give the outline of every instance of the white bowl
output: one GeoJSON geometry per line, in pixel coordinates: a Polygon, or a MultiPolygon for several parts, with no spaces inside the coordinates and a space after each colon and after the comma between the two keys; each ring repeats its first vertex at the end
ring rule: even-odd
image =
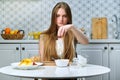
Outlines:
{"type": "Polygon", "coordinates": [[[68,66],[69,60],[70,59],[56,59],[55,62],[56,66],[63,67],[68,66]]]}

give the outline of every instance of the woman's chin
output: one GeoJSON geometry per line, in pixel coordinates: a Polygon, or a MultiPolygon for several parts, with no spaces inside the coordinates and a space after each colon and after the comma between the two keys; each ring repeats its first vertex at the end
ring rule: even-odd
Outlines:
{"type": "Polygon", "coordinates": [[[58,24],[59,27],[64,26],[64,24],[58,24]]]}

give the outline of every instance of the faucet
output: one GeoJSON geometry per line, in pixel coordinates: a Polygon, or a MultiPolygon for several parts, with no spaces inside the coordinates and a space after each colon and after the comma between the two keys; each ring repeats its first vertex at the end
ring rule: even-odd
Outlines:
{"type": "Polygon", "coordinates": [[[116,25],[115,38],[115,39],[119,39],[120,37],[120,30],[119,21],[117,15],[113,15],[113,16],[115,19],[115,21],[113,19],[112,22],[115,22],[116,25]]]}

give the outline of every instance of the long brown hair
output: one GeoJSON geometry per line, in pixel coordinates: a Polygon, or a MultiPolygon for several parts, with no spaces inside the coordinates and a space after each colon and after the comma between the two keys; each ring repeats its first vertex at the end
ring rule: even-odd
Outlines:
{"type": "MultiPolygon", "coordinates": [[[[63,8],[66,12],[68,20],[67,24],[72,24],[72,17],[70,8],[68,4],[64,2],[60,2],[56,4],[52,11],[51,23],[49,29],[43,32],[42,32],[44,39],[44,60],[49,61],[47,60],[52,60],[52,56],[54,58],[59,58],[56,51],[56,46],[57,32],[58,31],[57,26],[55,21],[56,19],[57,11],[61,8],[63,8]]],[[[64,55],[62,56],[63,58],[72,60],[75,55],[75,53],[73,43],[74,37],[71,31],[67,31],[67,32],[64,37],[63,40],[64,38],[64,49],[63,53],[64,55]]]]}

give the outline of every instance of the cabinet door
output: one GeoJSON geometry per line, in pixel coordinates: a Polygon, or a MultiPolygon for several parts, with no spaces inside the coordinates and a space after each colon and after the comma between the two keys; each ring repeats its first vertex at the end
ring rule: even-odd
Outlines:
{"type": "MultiPolygon", "coordinates": [[[[30,58],[30,57],[39,55],[39,44],[21,44],[21,59],[26,58],[30,58]]],[[[32,80],[34,79],[26,78],[21,78],[21,80],[32,80]]]]}
{"type": "Polygon", "coordinates": [[[109,47],[109,54],[110,60],[109,58],[110,62],[110,68],[111,69],[110,76],[110,80],[120,80],[120,44],[110,44],[109,47]]]}
{"type": "MultiPolygon", "coordinates": [[[[20,50],[20,45],[18,44],[0,44],[0,67],[6,66],[11,64],[10,63],[16,62],[20,60],[20,52],[19,48],[20,50]]],[[[1,74],[0,75],[0,80],[18,80],[18,78],[14,77],[1,74]]]]}
{"type": "Polygon", "coordinates": [[[21,59],[26,58],[30,58],[30,57],[39,55],[39,44],[21,44],[21,59]]]}
{"type": "MultiPolygon", "coordinates": [[[[108,44],[92,44],[84,45],[78,44],[77,47],[77,54],[80,55],[81,55],[87,58],[88,62],[88,64],[94,64],[99,65],[108,66],[108,44]]],[[[104,74],[106,75],[94,77],[88,78],[85,79],[88,80],[108,80],[108,74],[104,74]]]]}

